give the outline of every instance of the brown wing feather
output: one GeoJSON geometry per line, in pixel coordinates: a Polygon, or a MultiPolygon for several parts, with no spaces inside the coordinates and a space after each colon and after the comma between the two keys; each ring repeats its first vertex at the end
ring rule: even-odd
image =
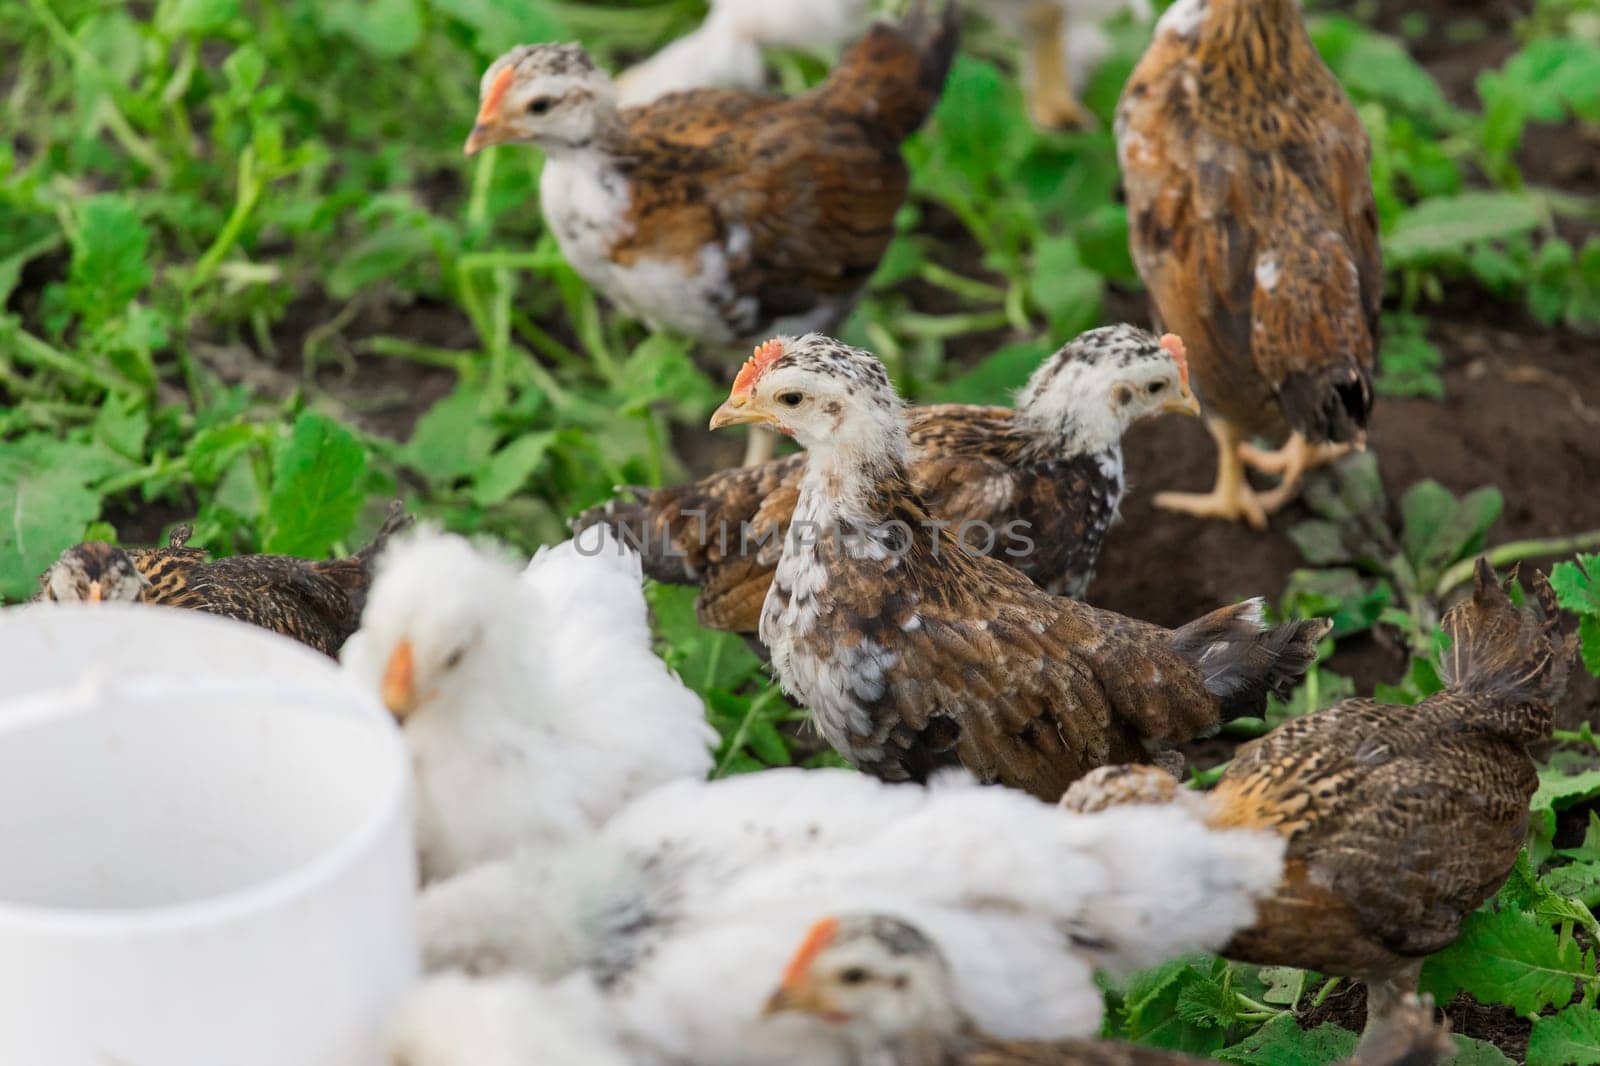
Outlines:
{"type": "Polygon", "coordinates": [[[1167,32],[1158,35],[1131,78],[1119,108],[1119,142],[1130,209],[1132,251],[1162,325],[1185,338],[1199,391],[1211,409],[1253,432],[1278,433],[1285,423],[1317,440],[1349,440],[1365,425],[1383,279],[1368,166],[1369,144],[1357,113],[1310,43],[1297,12],[1268,3],[1256,15],[1242,6],[1228,29],[1236,47],[1212,49],[1167,32]],[[1250,56],[1273,56],[1261,69],[1249,66],[1250,56]]]}

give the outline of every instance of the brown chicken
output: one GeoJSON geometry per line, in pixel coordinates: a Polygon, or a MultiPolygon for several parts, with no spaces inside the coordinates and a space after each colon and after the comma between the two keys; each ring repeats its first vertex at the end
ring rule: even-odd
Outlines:
{"type": "MultiPolygon", "coordinates": [[[[981,1032],[960,1007],[953,974],[939,947],[918,929],[899,919],[878,915],[861,915],[820,921],[796,953],[767,1007],[768,1014],[802,1013],[847,1033],[863,1061],[891,1063],[895,1066],[1199,1066],[1208,1061],[1170,1050],[1105,1040],[1073,1039],[1045,1041],[1003,1040],[981,1032]]],[[[1364,1039],[1346,1066],[1431,1066],[1456,1052],[1447,1025],[1437,1023],[1431,999],[1410,997],[1364,1039]]]]}
{"type": "Polygon", "coordinates": [[[1257,527],[1295,496],[1303,472],[1364,443],[1383,284],[1377,222],[1369,173],[1369,142],[1358,115],[1307,35],[1297,0],[1178,0],[1161,18],[1152,43],[1130,78],[1118,107],[1116,131],[1128,202],[1132,253],[1160,324],[1184,337],[1192,356],[1194,378],[1219,451],[1217,482],[1209,495],[1163,494],[1157,505],[1202,516],[1242,519],[1257,527]],[[1246,481],[1243,462],[1282,477],[1275,491],[1258,496],[1246,481]],[[1279,452],[1264,453],[1244,442],[1251,435],[1282,439],[1289,439],[1279,452]]]}
{"type": "Polygon", "coordinates": [[[612,80],[575,44],[522,45],[498,59],[483,76],[480,113],[464,150],[470,155],[490,145],[518,142],[538,144],[546,154],[540,197],[546,220],[573,269],[622,308],[653,328],[712,345],[755,342],[774,332],[833,328],[847,316],[889,244],[910,180],[899,147],[927,118],[939,96],[957,45],[959,20],[951,3],[937,17],[919,0],[901,24],[878,23],[848,51],[825,83],[793,100],[749,92],[704,89],[672,94],[641,107],[619,109],[612,80]]]}
{"type": "MultiPolygon", "coordinates": [[[[1199,411],[1187,385],[1183,346],[1175,336],[1160,338],[1126,325],[1091,330],[1059,350],[1033,374],[1015,409],[945,404],[912,408],[907,417],[912,487],[933,514],[950,523],[973,549],[1009,563],[1049,592],[1081,598],[1092,578],[1103,540],[1116,518],[1125,488],[1121,443],[1123,432],[1136,420],[1168,411],[1199,411]],[[1009,555],[990,530],[1025,531],[1032,549],[1009,555]]],[[[691,484],[663,490],[634,489],[631,500],[614,500],[577,517],[576,532],[597,524],[610,525],[641,551],[646,574],[659,581],[700,586],[696,612],[707,627],[753,636],[798,496],[805,463],[804,454],[719,473],[691,484]]]]}
{"type": "Polygon", "coordinates": [[[1539,781],[1527,747],[1551,736],[1554,703],[1563,690],[1573,647],[1554,632],[1557,617],[1547,585],[1539,590],[1545,618],[1513,605],[1486,562],[1479,563],[1473,596],[1448,612],[1442,623],[1452,642],[1442,665],[1447,688],[1409,708],[1354,698],[1292,721],[1241,748],[1212,793],[1193,793],[1148,767],[1110,767],[1094,772],[1067,792],[1062,806],[1081,812],[1129,802],[1197,803],[1215,827],[1270,827],[1288,838],[1285,878],[1276,896],[1263,903],[1255,926],[1237,935],[1224,954],[1252,963],[1295,966],[1362,979],[1368,983],[1369,1019],[1381,1020],[1406,992],[1414,992],[1423,959],[1456,939],[1463,919],[1493,894],[1506,879],[1526,838],[1529,801],[1539,781]]]}
{"type": "Polygon", "coordinates": [[[247,554],[211,561],[205,551],[185,546],[193,531],[187,523],[173,528],[167,547],[127,550],[102,542],[88,542],[69,548],[41,578],[40,599],[55,602],[133,602],[196,610],[256,625],[294,639],[333,657],[356,630],[373,574],[373,564],[389,539],[412,523],[396,503],[372,542],[350,557],[328,561],[313,561],[285,555],[247,554]]]}
{"type": "Polygon", "coordinates": [[[1259,600],[1224,608],[1172,631],[1047,594],[1011,566],[967,551],[945,523],[935,522],[909,482],[907,434],[899,400],[881,363],[868,353],[820,335],[769,342],[741,371],[711,427],[760,421],[793,435],[808,451],[792,524],[763,607],[759,634],[784,689],[810,710],[822,734],[853,764],[887,780],[923,780],[938,767],[960,762],[983,781],[997,781],[1051,799],[1091,768],[1129,758],[1138,762],[1187,739],[1214,731],[1225,717],[1260,711],[1269,692],[1289,692],[1315,657],[1315,644],[1329,627],[1322,619],[1265,629],[1259,600]]]}

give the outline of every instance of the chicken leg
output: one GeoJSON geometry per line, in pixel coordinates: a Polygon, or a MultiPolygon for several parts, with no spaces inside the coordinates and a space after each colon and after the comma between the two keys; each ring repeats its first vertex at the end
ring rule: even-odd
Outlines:
{"type": "Polygon", "coordinates": [[[1266,528],[1266,512],[1246,479],[1244,467],[1239,455],[1242,435],[1238,429],[1221,419],[1209,418],[1207,427],[1217,445],[1218,457],[1217,479],[1210,494],[1159,493],[1154,500],[1156,507],[1202,517],[1243,520],[1256,530],[1266,528]]]}
{"type": "Polygon", "coordinates": [[[1418,960],[1408,964],[1383,980],[1367,980],[1367,1018],[1364,1034],[1372,1034],[1393,1014],[1404,1007],[1408,999],[1416,994],[1420,979],[1422,961],[1418,960]]]}
{"type": "Polygon", "coordinates": [[[1239,458],[1248,465],[1264,473],[1280,475],[1281,481],[1276,488],[1259,496],[1258,500],[1266,515],[1275,514],[1297,496],[1303,476],[1308,471],[1338,460],[1354,449],[1357,445],[1327,443],[1312,445],[1302,433],[1294,431],[1284,446],[1276,451],[1263,451],[1248,443],[1241,443],[1238,447],[1239,458]]]}
{"type": "Polygon", "coordinates": [[[1030,115],[1037,126],[1047,130],[1092,129],[1096,124],[1094,117],[1078,99],[1073,89],[1066,58],[1066,16],[1059,0],[1034,0],[1026,15],[1024,24],[1027,37],[1023,59],[1023,77],[1030,115]]]}

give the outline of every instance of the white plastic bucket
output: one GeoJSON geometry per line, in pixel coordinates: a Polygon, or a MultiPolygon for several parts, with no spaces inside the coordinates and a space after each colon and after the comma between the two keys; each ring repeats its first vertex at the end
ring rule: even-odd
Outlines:
{"type": "MultiPolygon", "coordinates": [[[[273,677],[274,664],[257,658],[258,681],[94,680],[0,705],[0,1063],[43,1066],[378,1066],[385,1024],[418,971],[413,919],[414,854],[410,831],[408,761],[396,727],[383,716],[350,712],[351,699],[324,686],[289,685],[273,677]]],[[[112,614],[102,606],[74,614],[112,614]]]]}
{"type": "MultiPolygon", "coordinates": [[[[354,686],[333,660],[297,642],[264,629],[198,611],[124,603],[84,604],[36,604],[0,609],[0,703],[43,690],[62,688],[91,677],[187,679],[198,676],[258,681],[266,677],[279,682],[354,691],[354,686]]],[[[388,717],[369,693],[364,701],[351,701],[351,706],[388,717]]]]}

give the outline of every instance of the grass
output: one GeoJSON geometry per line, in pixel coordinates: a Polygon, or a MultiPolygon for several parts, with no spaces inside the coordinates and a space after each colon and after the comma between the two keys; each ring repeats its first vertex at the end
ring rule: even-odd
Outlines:
{"type": "MultiPolygon", "coordinates": [[[[64,545],[193,517],[196,543],[221,553],[267,549],[314,555],[350,548],[376,527],[391,495],[456,530],[493,534],[528,549],[564,536],[564,517],[623,483],[663,484],[686,475],[673,431],[704,418],[723,387],[678,339],[651,335],[603,306],[562,260],[536,209],[539,154],[503,148],[467,163],[459,153],[484,65],[517,41],[578,36],[607,64],[647,51],[699,18],[695,0],[292,0],[288,2],[12,0],[0,18],[0,125],[0,516],[0,600],[22,600],[64,545]]],[[[845,336],[880,353],[913,398],[1001,403],[1059,340],[1101,321],[1109,289],[1136,290],[1110,134],[1040,136],[1027,123],[1003,41],[979,27],[957,64],[934,122],[908,148],[916,180],[894,244],[845,336]]],[[[1426,338],[1426,315],[1447,287],[1467,280],[1553,324],[1600,327],[1600,238],[1570,238],[1600,217],[1600,203],[1527,180],[1516,159],[1530,124],[1600,120],[1600,30],[1583,0],[1545,0],[1521,28],[1521,50],[1477,79],[1477,107],[1459,108],[1396,41],[1343,14],[1315,14],[1315,39],[1356,100],[1375,142],[1374,179],[1393,287],[1379,385],[1387,396],[1441,396],[1440,354],[1426,338]]],[[[1600,1061],[1592,917],[1569,901],[1596,902],[1600,828],[1577,849],[1554,848],[1556,814],[1600,794],[1593,737],[1569,735],[1536,805],[1530,863],[1429,971],[1428,986],[1536,1016],[1530,1062],[1600,1061]]],[[[1440,589],[1487,540],[1499,495],[1457,500],[1421,484],[1405,496],[1399,529],[1333,506],[1298,536],[1313,566],[1290,582],[1288,606],[1336,616],[1341,637],[1378,625],[1400,632],[1421,663],[1386,698],[1417,699],[1438,682],[1429,662],[1440,589]]],[[[1354,1040],[1340,1029],[1302,1033],[1290,1015],[1327,990],[1320,979],[1186,959],[1111,990],[1110,1032],[1244,1062],[1330,1062],[1354,1040]]],[[[685,590],[651,590],[666,657],[700,693],[724,739],[718,774],[793,762],[795,710],[777,696],[739,640],[698,629],[685,590]]],[[[1086,97],[1104,121],[1145,37],[1128,23],[1086,97]]],[[[1563,603],[1582,614],[1587,663],[1600,670],[1600,612],[1582,569],[1563,584],[1563,603]]],[[[1349,691],[1326,669],[1279,718],[1349,691]]],[[[814,57],[776,57],[786,87],[814,81],[826,68],[814,57]]],[[[1470,1061],[1498,1061],[1493,1048],[1471,1046],[1470,1061]]]]}

